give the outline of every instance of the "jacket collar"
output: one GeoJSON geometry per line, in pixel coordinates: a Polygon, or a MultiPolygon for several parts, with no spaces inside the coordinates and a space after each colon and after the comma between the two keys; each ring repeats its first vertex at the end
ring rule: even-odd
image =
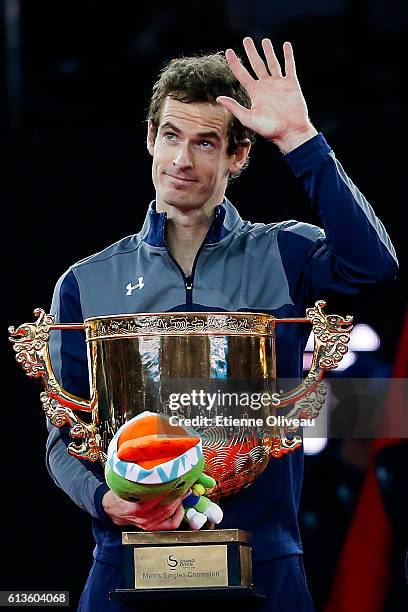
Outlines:
{"type": "MultiPolygon", "coordinates": [[[[216,244],[225,238],[241,220],[238,212],[232,204],[225,198],[221,204],[216,206],[213,220],[206,237],[205,244],[216,244]]],[[[156,210],[156,202],[152,201],[149,206],[141,233],[141,239],[151,246],[160,247],[165,247],[165,228],[167,217],[167,213],[158,213],[156,210]]]]}

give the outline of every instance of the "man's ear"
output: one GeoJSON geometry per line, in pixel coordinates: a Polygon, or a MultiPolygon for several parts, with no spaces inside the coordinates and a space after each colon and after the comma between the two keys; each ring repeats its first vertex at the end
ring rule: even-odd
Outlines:
{"type": "Polygon", "coordinates": [[[231,175],[238,173],[244,165],[248,157],[251,147],[251,143],[249,139],[245,139],[243,142],[238,145],[236,149],[234,154],[230,155],[229,162],[229,170],[231,175]]]}
{"type": "Polygon", "coordinates": [[[147,139],[147,148],[151,156],[153,157],[154,153],[154,146],[157,133],[157,130],[150,119],[148,120],[147,139]]]}

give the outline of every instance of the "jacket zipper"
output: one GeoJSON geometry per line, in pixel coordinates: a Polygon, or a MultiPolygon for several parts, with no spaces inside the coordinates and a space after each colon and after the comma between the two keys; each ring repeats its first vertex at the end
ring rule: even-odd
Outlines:
{"type": "Polygon", "coordinates": [[[187,310],[192,311],[193,301],[193,295],[194,277],[197,260],[200,253],[204,245],[206,238],[204,240],[196,254],[194,261],[191,275],[186,276],[183,270],[171,253],[167,246],[167,243],[165,242],[166,249],[170,257],[176,266],[182,276],[186,294],[186,302],[187,310]]]}
{"type": "MultiPolygon", "coordinates": [[[[198,250],[194,259],[191,276],[186,276],[183,270],[176,260],[173,256],[168,247],[165,238],[165,224],[167,219],[167,215],[164,220],[163,227],[163,241],[167,251],[170,257],[173,261],[180,273],[183,279],[184,284],[186,293],[186,305],[188,311],[192,311],[193,301],[193,294],[194,278],[197,261],[200,254],[203,248],[212,227],[212,223],[198,250]]],[[[215,214],[218,215],[218,209],[215,214]]]]}

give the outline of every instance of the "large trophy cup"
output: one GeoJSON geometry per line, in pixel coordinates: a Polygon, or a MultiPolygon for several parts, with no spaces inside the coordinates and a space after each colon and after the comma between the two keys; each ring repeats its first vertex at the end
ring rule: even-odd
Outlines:
{"type": "MultiPolygon", "coordinates": [[[[70,426],[71,441],[67,451],[78,458],[106,463],[109,445],[120,428],[130,420],[145,412],[156,413],[176,423],[177,431],[187,423],[201,439],[206,474],[215,479],[216,485],[208,496],[215,502],[250,485],[266,467],[271,457],[278,458],[303,444],[297,427],[282,425],[274,416],[285,413],[287,423],[291,418],[315,418],[324,402],[324,386],[321,380],[325,370],[335,368],[346,352],[352,326],[352,317],[323,314],[325,302],[320,301],[306,311],[306,318],[278,319],[266,314],[219,312],[160,313],[104,316],[86,319],[84,323],[55,324],[52,316],[39,309],[35,310],[36,322],[9,329],[17,360],[30,378],[42,378],[45,388],[40,397],[46,415],[55,427],[70,426]],[[91,400],[85,400],[72,395],[62,388],[54,375],[50,359],[48,343],[52,330],[85,329],[91,385],[91,400]],[[284,323],[310,323],[314,332],[315,342],[311,368],[302,383],[287,391],[277,393],[275,335],[277,326],[284,323]],[[225,392],[230,400],[244,391],[261,395],[264,400],[255,414],[248,408],[220,401],[225,392]],[[187,402],[186,398],[205,398],[214,397],[210,407],[199,402],[187,402]],[[174,406],[174,398],[181,400],[174,406]]],[[[220,529],[185,530],[159,532],[122,531],[125,560],[126,588],[110,595],[125,598],[163,596],[171,590],[172,594],[200,593],[230,596],[252,593],[250,534],[237,529],[220,529]]],[[[180,462],[180,472],[174,473],[176,479],[187,467],[180,462]]],[[[148,482],[150,473],[147,469],[144,481],[148,482]]]]}

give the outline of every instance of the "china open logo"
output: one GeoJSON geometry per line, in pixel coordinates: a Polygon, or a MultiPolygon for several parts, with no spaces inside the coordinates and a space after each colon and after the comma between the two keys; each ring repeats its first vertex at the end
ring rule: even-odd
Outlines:
{"type": "Polygon", "coordinates": [[[191,567],[190,568],[195,566],[195,558],[187,559],[180,559],[179,561],[176,559],[171,555],[169,555],[167,559],[167,563],[168,567],[172,570],[177,570],[175,569],[179,566],[184,568],[189,567],[191,567]]]}
{"type": "Polygon", "coordinates": [[[178,565],[178,561],[171,555],[169,555],[167,559],[167,564],[171,570],[175,570],[176,569],[178,565]]]}

